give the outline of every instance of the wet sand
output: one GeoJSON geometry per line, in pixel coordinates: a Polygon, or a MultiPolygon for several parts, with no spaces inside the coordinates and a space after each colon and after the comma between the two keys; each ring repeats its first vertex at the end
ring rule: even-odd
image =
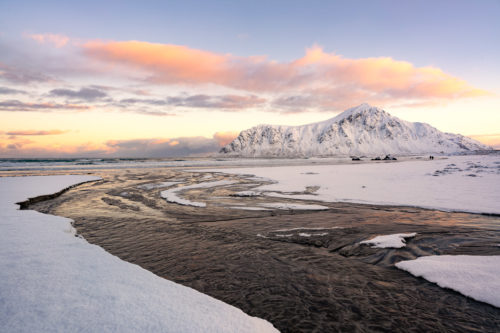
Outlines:
{"type": "Polygon", "coordinates": [[[453,254],[500,255],[500,218],[475,214],[449,213],[415,208],[335,203],[320,203],[330,208],[325,211],[244,210],[228,208],[246,205],[252,207],[271,202],[309,203],[268,197],[233,197],[235,192],[250,190],[263,182],[249,177],[220,175],[165,169],[137,170],[97,170],[103,180],[78,186],[50,200],[31,204],[30,209],[71,218],[78,233],[88,241],[127,261],[137,264],[158,275],[198,290],[240,308],[248,314],[266,319],[283,332],[498,332],[500,328],[500,309],[474,300],[411,275],[394,267],[395,262],[431,254],[453,254]],[[197,183],[225,179],[235,180],[239,183],[220,187],[194,189],[180,195],[185,199],[207,203],[206,209],[168,203],[159,196],[163,188],[148,186],[154,183],[177,181],[197,183]],[[400,249],[376,249],[358,243],[377,234],[417,232],[417,237],[408,240],[407,247],[400,249]]]}

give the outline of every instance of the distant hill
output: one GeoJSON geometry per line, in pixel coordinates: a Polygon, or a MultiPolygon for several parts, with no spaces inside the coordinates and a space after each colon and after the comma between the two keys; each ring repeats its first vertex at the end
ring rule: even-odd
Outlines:
{"type": "Polygon", "coordinates": [[[249,157],[269,157],[273,156],[282,157],[353,155],[413,154],[434,153],[457,153],[480,150],[491,150],[492,148],[472,139],[459,134],[444,133],[425,123],[405,121],[391,115],[382,109],[365,104],[349,109],[335,117],[321,122],[297,126],[261,125],[242,131],[236,139],[221,149],[220,153],[225,155],[249,157]]]}

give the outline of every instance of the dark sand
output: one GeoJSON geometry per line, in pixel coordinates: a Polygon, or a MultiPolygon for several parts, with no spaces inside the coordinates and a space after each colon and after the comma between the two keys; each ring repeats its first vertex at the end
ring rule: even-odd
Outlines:
{"type": "Polygon", "coordinates": [[[206,174],[183,172],[168,169],[97,171],[105,180],[79,186],[54,199],[33,204],[30,208],[43,212],[72,218],[78,233],[88,241],[127,261],[137,264],[158,275],[198,290],[240,308],[248,314],[266,319],[283,332],[500,332],[500,309],[474,300],[411,275],[394,267],[395,262],[431,254],[451,254],[500,255],[500,218],[473,214],[449,213],[414,208],[335,203],[319,203],[331,207],[326,211],[246,211],[227,207],[244,204],[255,207],[257,203],[295,201],[262,197],[230,197],[231,193],[250,189],[260,184],[255,179],[215,174],[211,179],[204,179],[206,174]],[[184,198],[207,203],[206,209],[168,203],[158,195],[163,188],[143,189],[138,185],[177,180],[192,182],[228,179],[239,180],[237,184],[217,188],[195,189],[182,194],[184,198]],[[375,249],[357,242],[377,235],[416,232],[418,236],[408,240],[407,247],[400,249],[375,249]],[[292,228],[306,228],[292,231],[277,231],[292,228]],[[310,233],[310,238],[299,233],[310,233]]]}

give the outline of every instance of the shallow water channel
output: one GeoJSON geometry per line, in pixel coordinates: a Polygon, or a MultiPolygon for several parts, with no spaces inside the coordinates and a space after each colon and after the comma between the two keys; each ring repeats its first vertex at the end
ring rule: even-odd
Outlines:
{"type": "Polygon", "coordinates": [[[500,255],[500,218],[475,214],[451,213],[407,207],[380,206],[340,203],[319,203],[329,208],[323,211],[266,209],[245,211],[244,207],[261,207],[268,203],[319,204],[308,202],[262,196],[233,196],[237,192],[250,191],[263,182],[251,177],[201,173],[168,169],[133,170],[103,170],[96,172],[104,180],[79,186],[53,199],[31,205],[30,209],[71,218],[78,233],[88,241],[129,262],[135,263],[160,276],[195,289],[240,308],[248,314],[266,319],[283,332],[498,332],[500,328],[500,309],[471,299],[395,268],[394,262],[432,254],[500,255]],[[160,196],[162,182],[198,183],[219,180],[237,181],[225,186],[198,188],[178,193],[185,199],[208,204],[203,208],[169,203],[160,196]],[[378,235],[417,232],[416,237],[409,239],[404,249],[379,249],[358,243],[378,235]]]}

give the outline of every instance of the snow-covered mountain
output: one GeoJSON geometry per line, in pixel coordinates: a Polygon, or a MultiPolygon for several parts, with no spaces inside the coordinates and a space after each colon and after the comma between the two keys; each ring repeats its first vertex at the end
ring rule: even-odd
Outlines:
{"type": "Polygon", "coordinates": [[[381,109],[367,104],[363,104],[347,110],[335,117],[321,122],[298,126],[261,125],[242,131],[235,140],[221,149],[219,153],[235,156],[243,156],[247,157],[262,156],[296,157],[303,156],[356,155],[411,154],[432,153],[456,153],[479,150],[488,150],[492,148],[470,138],[458,134],[444,133],[425,123],[405,121],[393,116],[381,109]]]}

